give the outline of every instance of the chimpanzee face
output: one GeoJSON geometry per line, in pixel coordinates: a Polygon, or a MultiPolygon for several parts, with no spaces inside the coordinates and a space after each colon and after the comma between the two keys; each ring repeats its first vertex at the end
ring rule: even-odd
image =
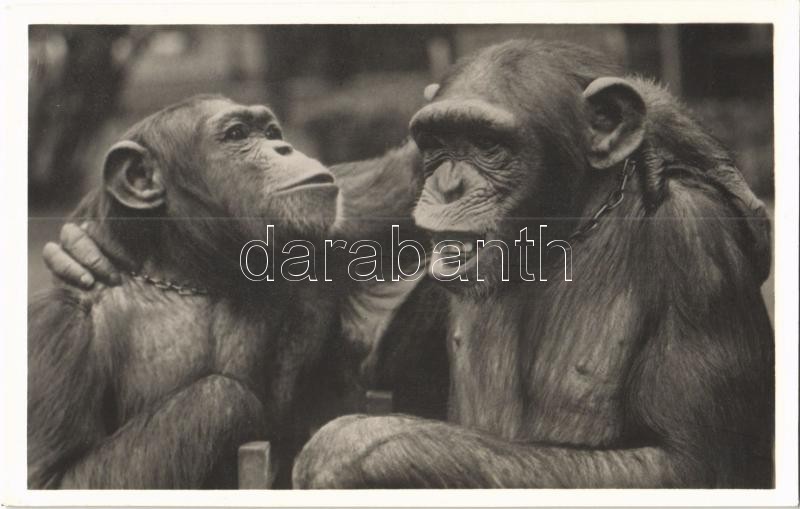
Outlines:
{"type": "Polygon", "coordinates": [[[283,138],[282,130],[273,113],[266,106],[246,106],[221,101],[205,105],[210,111],[202,125],[208,172],[206,176],[211,188],[219,191],[219,199],[233,215],[240,217],[259,216],[264,223],[284,226],[276,229],[283,234],[291,233],[303,237],[321,238],[328,230],[335,219],[338,191],[333,175],[321,163],[304,155],[283,138]]]}
{"type": "Polygon", "coordinates": [[[433,251],[431,262],[432,276],[443,280],[456,275],[469,281],[457,281],[449,285],[454,288],[478,287],[476,266],[480,257],[480,276],[488,282],[500,278],[500,251],[479,247],[479,243],[515,238],[508,221],[528,196],[532,183],[524,159],[526,148],[521,142],[520,135],[524,128],[510,111],[482,100],[444,97],[421,110],[412,120],[412,133],[423,156],[426,181],[414,215],[417,224],[432,233],[434,245],[447,240],[457,242],[433,251]],[[450,263],[444,263],[445,256],[450,263]]]}
{"type": "Polygon", "coordinates": [[[577,194],[592,171],[607,172],[638,148],[643,138],[645,103],[635,88],[624,79],[609,77],[582,77],[563,68],[563,56],[551,51],[538,52],[519,40],[487,49],[456,66],[440,87],[425,90],[430,102],[411,119],[410,131],[423,155],[426,182],[413,216],[417,224],[430,232],[434,241],[455,240],[454,247],[435,250],[430,263],[431,275],[452,289],[480,296],[496,286],[501,280],[503,263],[515,273],[520,261],[514,241],[525,226],[534,232],[550,219],[574,217],[582,211],[577,194]],[[500,241],[509,247],[506,255],[492,241],[500,241]]]}
{"type": "Polygon", "coordinates": [[[282,235],[316,240],[323,237],[336,217],[338,189],[332,175],[321,163],[302,154],[283,138],[282,130],[273,113],[265,106],[244,106],[221,97],[198,97],[161,111],[133,127],[120,143],[114,145],[107,158],[105,172],[107,188],[118,201],[127,207],[140,210],[164,207],[168,217],[208,217],[236,221],[235,227],[251,238],[264,238],[267,225],[274,225],[282,235]]]}

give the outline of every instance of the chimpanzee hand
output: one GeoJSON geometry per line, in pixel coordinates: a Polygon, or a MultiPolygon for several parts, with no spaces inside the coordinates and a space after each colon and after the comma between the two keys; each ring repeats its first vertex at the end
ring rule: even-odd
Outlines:
{"type": "Polygon", "coordinates": [[[80,227],[72,223],[68,223],[63,226],[60,233],[60,244],[49,242],[44,246],[43,253],[44,262],[54,275],[66,283],[86,289],[91,288],[97,278],[106,284],[115,285],[120,283],[120,276],[118,271],[91,236],[91,224],[85,221],[80,227]]]}

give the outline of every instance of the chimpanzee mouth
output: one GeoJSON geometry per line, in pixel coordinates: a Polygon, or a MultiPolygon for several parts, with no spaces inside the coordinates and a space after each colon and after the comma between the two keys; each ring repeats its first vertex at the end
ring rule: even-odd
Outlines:
{"type": "Polygon", "coordinates": [[[459,275],[472,268],[476,262],[476,257],[478,250],[478,240],[484,240],[484,235],[478,233],[456,232],[437,232],[433,238],[434,247],[438,247],[439,253],[433,252],[431,262],[432,270],[437,271],[437,269],[452,275],[459,275]],[[434,267],[433,265],[436,261],[440,262],[434,267]]]}
{"type": "Polygon", "coordinates": [[[324,187],[335,187],[335,182],[334,178],[331,174],[321,172],[302,177],[285,185],[276,192],[276,193],[294,192],[309,189],[324,187]]]}

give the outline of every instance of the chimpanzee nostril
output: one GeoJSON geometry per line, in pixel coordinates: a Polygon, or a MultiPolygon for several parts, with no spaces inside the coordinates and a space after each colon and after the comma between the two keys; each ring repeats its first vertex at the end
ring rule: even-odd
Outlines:
{"type": "Polygon", "coordinates": [[[289,145],[281,145],[274,148],[277,153],[284,156],[289,155],[293,152],[293,148],[289,145]]]}

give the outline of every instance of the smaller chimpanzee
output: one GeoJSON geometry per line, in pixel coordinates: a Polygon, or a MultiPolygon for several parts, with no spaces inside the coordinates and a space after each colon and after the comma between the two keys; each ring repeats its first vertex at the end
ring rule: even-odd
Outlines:
{"type": "Polygon", "coordinates": [[[320,242],[336,218],[338,190],[331,172],[287,143],[273,114],[265,106],[243,106],[219,96],[198,96],[163,110],[134,125],[110,150],[104,164],[104,186],[85,197],[76,216],[95,220],[94,238],[118,266],[135,267],[136,272],[123,273],[121,285],[109,287],[98,284],[88,292],[62,286],[39,296],[29,305],[28,487],[32,488],[190,488],[231,486],[235,478],[235,454],[240,443],[255,439],[278,440],[304,426],[296,421],[311,414],[294,408],[294,401],[309,401],[310,394],[329,399],[334,389],[319,364],[336,333],[336,299],[320,297],[330,286],[282,283],[243,285],[238,263],[239,251],[248,239],[266,239],[266,224],[271,224],[287,238],[320,242]],[[303,389],[326,377],[323,387],[303,389]]]}

